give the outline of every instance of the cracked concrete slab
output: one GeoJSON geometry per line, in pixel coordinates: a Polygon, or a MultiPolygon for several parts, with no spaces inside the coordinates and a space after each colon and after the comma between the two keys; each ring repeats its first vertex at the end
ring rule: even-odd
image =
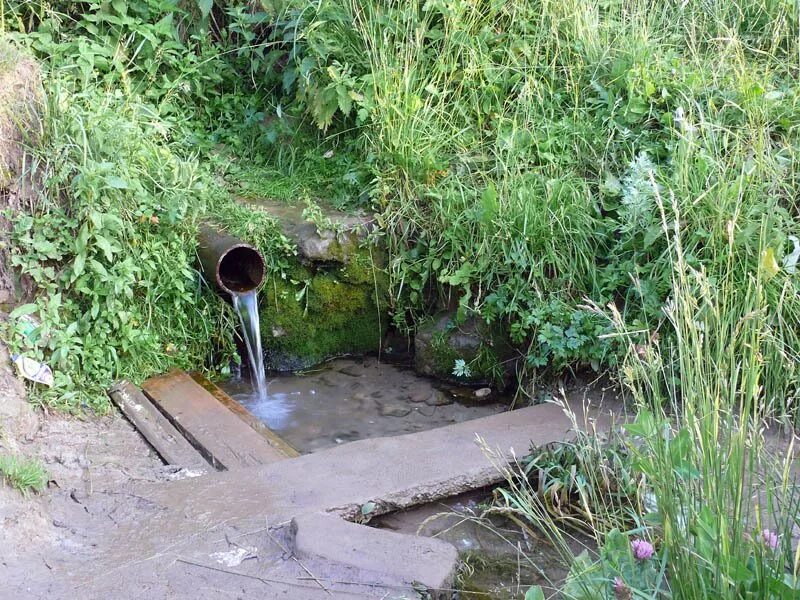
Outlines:
{"type": "MultiPolygon", "coordinates": [[[[92,544],[73,550],[80,564],[64,564],[53,568],[65,576],[65,598],[180,598],[207,599],[224,597],[295,598],[414,598],[416,593],[408,578],[438,583],[432,574],[396,571],[387,555],[382,567],[356,551],[335,553],[335,538],[321,529],[317,535],[330,537],[313,543],[313,529],[296,557],[289,522],[313,523],[313,515],[326,514],[352,520],[366,503],[374,503],[375,515],[447,497],[500,482],[503,476],[484,450],[491,447],[501,457],[526,455],[531,444],[540,445],[571,438],[572,423],[559,405],[545,404],[404,436],[361,440],[312,454],[235,472],[215,472],[201,477],[154,485],[139,485],[127,493],[137,501],[123,501],[114,516],[119,524],[110,536],[106,527],[100,537],[85,536],[92,544]],[[234,555],[236,559],[221,565],[214,557],[234,555]]],[[[361,526],[346,523],[325,527],[346,527],[348,534],[361,526]]],[[[87,497],[84,510],[101,514],[87,497]]],[[[364,543],[379,544],[370,532],[364,543]]],[[[405,541],[394,554],[402,557],[405,550],[405,541]]],[[[571,407],[582,415],[581,406],[571,407]]]]}
{"type": "Polygon", "coordinates": [[[378,578],[388,575],[412,588],[417,584],[435,594],[439,591],[452,589],[454,583],[458,561],[458,550],[451,544],[437,539],[414,536],[376,529],[347,521],[335,516],[323,514],[308,514],[293,518],[291,523],[292,545],[295,555],[299,558],[320,558],[365,571],[374,572],[378,578]]]}

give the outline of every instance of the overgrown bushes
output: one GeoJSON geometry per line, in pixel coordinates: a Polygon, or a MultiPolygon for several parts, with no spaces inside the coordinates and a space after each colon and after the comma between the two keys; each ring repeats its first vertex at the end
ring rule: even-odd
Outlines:
{"type": "Polygon", "coordinates": [[[210,153],[223,137],[230,147],[242,148],[255,144],[266,129],[252,126],[262,96],[258,88],[241,75],[259,66],[266,53],[264,45],[252,43],[266,14],[252,11],[247,3],[231,3],[211,11],[212,3],[183,4],[167,0],[143,0],[135,2],[0,2],[0,34],[35,53],[44,65],[46,105],[37,146],[28,149],[27,174],[36,182],[37,192],[31,211],[16,213],[12,238],[13,264],[36,285],[36,299],[12,312],[11,327],[4,336],[13,348],[52,365],[55,375],[54,388],[37,394],[37,399],[67,410],[107,410],[106,389],[114,379],[125,377],[137,381],[172,367],[226,371],[235,356],[232,321],[226,305],[205,287],[194,268],[196,223],[210,205],[220,208],[231,203],[209,166],[200,162],[198,152],[210,153]]]}
{"type": "Polygon", "coordinates": [[[489,321],[504,320],[516,342],[523,345],[529,366],[613,365],[620,353],[612,338],[602,336],[605,325],[581,307],[587,297],[600,304],[614,301],[643,343],[659,334],[672,285],[668,249],[654,198],[658,189],[671,189],[679,206],[681,241],[693,266],[703,266],[716,278],[727,248],[736,248],[732,276],[741,282],[763,266],[762,247],[776,268],[765,286],[769,320],[778,326],[764,348],[771,356],[765,377],[766,402],[782,410],[793,404],[799,375],[796,365],[798,302],[799,279],[781,268],[781,259],[792,249],[787,237],[799,231],[796,170],[798,97],[791,65],[796,58],[798,28],[796,10],[786,3],[742,1],[723,4],[619,2],[417,2],[329,0],[313,4],[297,3],[274,33],[287,48],[282,84],[289,97],[323,129],[345,138],[354,126],[359,134],[350,147],[362,152],[376,174],[373,196],[383,215],[394,258],[391,264],[399,323],[410,317],[412,324],[430,308],[432,282],[442,295],[456,295],[463,315],[475,311],[489,321]]]}
{"type": "Polygon", "coordinates": [[[225,366],[234,352],[231,328],[217,326],[224,305],[202,285],[193,266],[197,220],[213,189],[195,161],[178,157],[143,107],[114,94],[103,94],[91,88],[79,93],[51,88],[46,126],[34,168],[43,185],[34,214],[18,215],[12,236],[13,264],[33,280],[39,292],[34,303],[20,306],[11,315],[17,324],[14,346],[53,366],[56,385],[44,397],[62,408],[90,407],[102,410],[106,404],[104,392],[111,380],[122,377],[138,380],[172,367],[225,366]],[[17,318],[35,312],[41,324],[33,328],[17,318]],[[213,356],[218,347],[223,355],[213,356]]]}
{"type": "MultiPolygon", "coordinates": [[[[211,166],[227,168],[230,152],[267,165],[264,174],[288,169],[303,178],[295,163],[308,158],[307,136],[295,134],[309,119],[322,129],[345,173],[333,173],[336,185],[312,182],[317,189],[354,189],[345,205],[369,191],[390,247],[395,324],[412,327],[448,299],[457,301],[460,318],[475,312],[489,323],[501,322],[531,369],[617,365],[623,348],[602,319],[584,305],[615,303],[640,345],[669,333],[662,310],[672,294],[671,267],[655,194],[670,189],[681,213],[680,236],[689,264],[717,278],[732,247],[730,278],[742,284],[753,272],[768,269],[763,288],[773,334],[765,341],[764,404],[780,411],[792,410],[798,384],[798,278],[782,264],[798,231],[796,150],[799,94],[793,83],[798,27],[794,8],[779,1],[671,5],[611,0],[587,2],[348,1],[268,3],[140,1],[129,3],[4,3],[4,25],[48,61],[50,82],[71,93],[108,96],[131,110],[125,114],[152,131],[169,152],[188,164],[197,150],[211,166]]],[[[203,202],[193,197],[186,210],[195,218],[203,202]]],[[[197,172],[207,189],[214,187],[201,167],[197,172]]],[[[247,181],[240,163],[236,178],[247,181]]]]}

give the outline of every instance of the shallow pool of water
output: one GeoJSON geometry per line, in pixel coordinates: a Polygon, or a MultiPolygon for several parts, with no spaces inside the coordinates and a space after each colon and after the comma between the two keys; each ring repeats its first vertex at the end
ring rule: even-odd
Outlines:
{"type": "MultiPolygon", "coordinates": [[[[487,491],[476,490],[444,501],[419,506],[378,517],[370,521],[371,526],[407,534],[438,538],[453,544],[457,549],[464,564],[456,585],[460,600],[494,600],[523,599],[527,590],[534,585],[541,586],[547,598],[561,598],[557,591],[563,584],[569,570],[564,558],[545,536],[532,529],[528,532],[515,523],[498,515],[488,515],[486,511],[490,504],[491,494],[487,491]]],[[[573,557],[584,550],[594,551],[593,541],[585,536],[566,535],[567,542],[573,557]]]]}
{"type": "Polygon", "coordinates": [[[392,436],[440,427],[501,412],[508,408],[493,395],[480,399],[470,391],[466,393],[434,386],[432,381],[417,376],[411,369],[380,362],[372,357],[360,359],[339,359],[328,362],[318,369],[302,374],[274,376],[268,379],[266,399],[259,399],[248,378],[233,379],[220,383],[220,387],[301,453],[309,453],[354,440],[384,436],[392,436]]]}

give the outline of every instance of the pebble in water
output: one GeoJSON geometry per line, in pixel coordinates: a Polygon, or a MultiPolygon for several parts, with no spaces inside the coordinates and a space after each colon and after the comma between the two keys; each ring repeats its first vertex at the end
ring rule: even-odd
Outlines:
{"type": "Polygon", "coordinates": [[[454,400],[451,396],[447,395],[440,391],[436,391],[431,394],[425,399],[425,403],[429,406],[442,406],[446,405],[453,404],[454,400]]]}
{"type": "Polygon", "coordinates": [[[405,405],[397,403],[388,403],[380,406],[380,412],[381,416],[392,417],[403,417],[407,415],[411,412],[411,408],[405,405]]]}

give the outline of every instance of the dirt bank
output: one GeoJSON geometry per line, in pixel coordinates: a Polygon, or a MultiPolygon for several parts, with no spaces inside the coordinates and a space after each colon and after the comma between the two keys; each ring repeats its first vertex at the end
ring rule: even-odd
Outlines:
{"type": "Polygon", "coordinates": [[[136,483],[164,481],[179,476],[163,463],[124,418],[117,414],[83,419],[49,413],[32,407],[26,400],[25,387],[12,370],[6,347],[0,345],[0,453],[36,458],[43,463],[48,472],[49,483],[44,493],[25,496],[6,485],[0,485],[0,578],[6,586],[0,597],[35,597],[48,592],[54,569],[75,559],[94,545],[93,536],[113,527],[129,505],[135,504],[136,498],[125,495],[136,483]],[[31,582],[39,582],[41,589],[30,588],[31,582]],[[86,507],[91,499],[91,511],[86,507]]]}

